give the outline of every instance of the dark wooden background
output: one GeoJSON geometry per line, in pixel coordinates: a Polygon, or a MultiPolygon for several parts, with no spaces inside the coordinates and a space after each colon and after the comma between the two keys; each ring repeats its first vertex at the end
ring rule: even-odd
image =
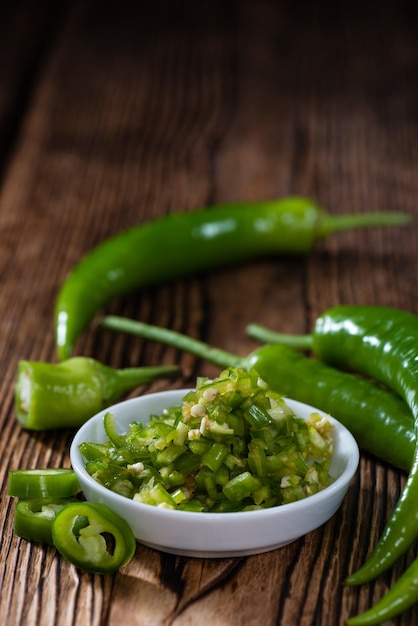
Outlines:
{"type": "MultiPolygon", "coordinates": [[[[382,596],[416,554],[415,546],[388,574],[359,589],[345,589],[342,579],[363,562],[399,495],[405,475],[365,455],[342,508],[325,526],[283,549],[254,557],[220,560],[173,557],[138,545],[135,560],[111,578],[83,574],[56,556],[55,550],[21,541],[12,533],[13,503],[6,495],[8,470],[18,468],[69,465],[68,449],[74,432],[28,433],[17,426],[13,406],[14,380],[19,359],[56,361],[53,333],[53,301],[66,274],[85,252],[109,235],[153,217],[218,202],[261,199],[297,194],[312,196],[335,214],[371,211],[405,211],[418,217],[418,72],[417,13],[414,2],[370,3],[242,1],[64,2],[18,0],[0,5],[0,452],[1,476],[0,615],[4,626],[220,625],[338,626],[382,596]]],[[[245,336],[245,325],[254,321],[289,332],[309,332],[317,315],[337,303],[392,305],[417,313],[418,253],[416,226],[337,234],[305,257],[266,259],[130,294],[109,304],[107,311],[174,328],[244,356],[257,345],[245,336]]],[[[81,336],[76,351],[115,366],[179,362],[185,377],[174,382],[161,381],[136,393],[192,384],[197,374],[214,375],[217,370],[191,357],[157,345],[91,328],[81,336]]],[[[402,626],[418,624],[417,606],[393,623],[402,626]]]]}

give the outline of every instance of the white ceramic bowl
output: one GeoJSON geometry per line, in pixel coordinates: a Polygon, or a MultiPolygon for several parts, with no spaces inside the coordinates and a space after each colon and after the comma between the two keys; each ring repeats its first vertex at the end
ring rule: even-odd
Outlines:
{"type": "MultiPolygon", "coordinates": [[[[78,476],[82,489],[87,500],[104,503],[121,515],[131,525],[137,541],[156,549],[173,554],[198,557],[230,557],[251,555],[272,550],[288,544],[325,523],[340,506],[358,466],[359,452],[357,444],[350,432],[336,420],[328,416],[334,426],[334,451],[330,472],[335,480],[332,484],[320,492],[299,501],[267,509],[244,512],[222,513],[187,512],[164,509],[140,503],[115,493],[96,482],[86,471],[84,459],[78,449],[82,442],[102,442],[106,440],[103,424],[103,417],[108,410],[113,414],[120,433],[126,432],[129,423],[133,421],[148,422],[150,414],[161,414],[165,407],[180,405],[187,389],[162,392],[146,395],[119,403],[99,413],[84,424],[75,435],[70,451],[72,465],[78,476]]],[[[288,399],[287,403],[294,411],[297,416],[307,419],[312,412],[322,412],[305,404],[288,399]]]]}

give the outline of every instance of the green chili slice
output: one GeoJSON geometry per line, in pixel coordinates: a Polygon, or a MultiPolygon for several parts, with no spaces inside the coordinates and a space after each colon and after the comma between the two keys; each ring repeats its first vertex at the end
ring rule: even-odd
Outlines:
{"type": "Polygon", "coordinates": [[[72,469],[60,468],[44,468],[42,469],[35,469],[13,470],[9,471],[8,491],[8,495],[24,499],[41,498],[64,498],[73,496],[80,492],[81,490],[76,473],[72,469]]]}
{"type": "Polygon", "coordinates": [[[14,519],[14,532],[23,539],[42,543],[53,544],[52,529],[53,522],[57,514],[67,505],[77,501],[72,498],[53,499],[49,498],[20,499],[16,505],[14,519]]]}
{"type": "Polygon", "coordinates": [[[99,574],[112,573],[130,561],[136,550],[136,541],[132,529],[126,521],[104,504],[88,502],[81,502],[67,505],[58,513],[53,522],[52,533],[54,545],[64,558],[81,570],[99,574]]]}

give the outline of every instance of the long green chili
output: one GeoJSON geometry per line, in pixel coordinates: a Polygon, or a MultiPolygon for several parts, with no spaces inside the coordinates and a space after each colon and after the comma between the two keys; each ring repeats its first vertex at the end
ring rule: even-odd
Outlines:
{"type": "Polygon", "coordinates": [[[415,559],[394,585],[389,590],[375,605],[365,612],[348,620],[347,626],[375,626],[387,621],[405,611],[418,601],[418,559],[415,559]]]}
{"type": "Polygon", "coordinates": [[[197,211],[172,214],[141,224],[104,241],[85,256],[68,275],[57,296],[55,307],[55,335],[59,361],[71,357],[76,339],[93,317],[111,298],[134,289],[237,262],[274,254],[302,254],[311,250],[316,242],[340,230],[377,226],[406,224],[411,222],[411,217],[401,213],[378,213],[332,216],[310,199],[292,197],[271,201],[221,205],[197,211]]]}
{"type": "Polygon", "coordinates": [[[289,347],[280,345],[270,345],[262,346],[247,357],[240,357],[171,330],[152,326],[141,322],[113,316],[106,316],[101,323],[102,328],[124,332],[164,343],[197,356],[222,368],[233,366],[256,369],[261,377],[277,392],[316,407],[332,415],[350,429],[362,449],[367,451],[388,462],[405,470],[410,470],[413,457],[415,438],[412,416],[406,404],[397,396],[365,379],[359,378],[349,373],[341,372],[322,363],[304,356],[298,351],[289,347]]]}
{"type": "MultiPolygon", "coordinates": [[[[400,395],[409,407],[414,418],[416,439],[418,434],[418,317],[408,312],[390,307],[370,306],[339,306],[326,311],[316,320],[312,335],[305,335],[300,338],[276,334],[276,341],[285,341],[289,344],[298,343],[299,347],[311,348],[320,360],[335,366],[356,371],[380,381],[400,395]]],[[[389,568],[411,545],[418,537],[418,508],[416,504],[418,493],[418,450],[416,446],[414,453],[414,457],[407,481],[400,498],[371,556],[359,570],[348,577],[346,582],[353,585],[368,582],[389,568]]],[[[255,326],[248,328],[252,335],[261,338],[260,327],[255,326]]],[[[271,341],[273,337],[271,333],[264,336],[271,341]]]]}

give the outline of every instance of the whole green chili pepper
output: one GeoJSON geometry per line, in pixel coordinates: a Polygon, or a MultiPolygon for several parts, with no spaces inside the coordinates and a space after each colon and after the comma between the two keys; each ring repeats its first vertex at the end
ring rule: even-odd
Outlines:
{"type": "Polygon", "coordinates": [[[350,429],[362,448],[384,460],[405,470],[409,470],[413,459],[415,436],[412,416],[406,404],[397,396],[365,379],[359,378],[352,374],[339,371],[303,355],[298,351],[286,346],[276,345],[265,345],[246,357],[239,357],[174,331],[119,317],[109,316],[102,319],[101,327],[128,333],[158,341],[190,353],[222,368],[231,366],[247,368],[254,368],[270,387],[279,393],[314,406],[332,415],[350,429]]]}
{"type": "Polygon", "coordinates": [[[410,223],[411,217],[400,213],[379,213],[342,216],[330,216],[316,203],[304,198],[293,197],[273,201],[220,205],[209,209],[168,215],[127,230],[103,242],[87,254],[69,274],[58,294],[55,307],[55,335],[59,361],[66,359],[72,355],[74,342],[96,313],[113,297],[134,289],[229,264],[278,253],[302,254],[310,251],[316,242],[340,230],[362,227],[410,223]]]}
{"type": "Polygon", "coordinates": [[[15,391],[15,407],[17,419],[24,429],[43,430],[57,428],[76,428],[98,412],[116,402],[123,394],[140,385],[149,383],[159,377],[172,375],[180,372],[177,366],[169,366],[114,369],[105,365],[94,359],[83,357],[74,357],[58,364],[32,361],[19,361],[15,391]]]}
{"type": "MultiPolygon", "coordinates": [[[[408,312],[389,307],[371,306],[340,306],[328,310],[316,320],[312,335],[305,335],[300,338],[278,334],[275,339],[293,344],[298,341],[300,347],[310,347],[318,358],[332,365],[357,371],[380,381],[400,395],[408,405],[414,418],[416,441],[418,429],[418,317],[408,312]]],[[[399,500],[371,556],[359,570],[348,577],[346,582],[353,585],[368,582],[390,567],[410,546],[418,537],[418,451],[415,447],[413,461],[408,478],[399,500]]],[[[261,332],[256,333],[257,327],[250,329],[252,335],[261,338],[261,332]]],[[[272,339],[271,333],[267,338],[272,339]]]]}

